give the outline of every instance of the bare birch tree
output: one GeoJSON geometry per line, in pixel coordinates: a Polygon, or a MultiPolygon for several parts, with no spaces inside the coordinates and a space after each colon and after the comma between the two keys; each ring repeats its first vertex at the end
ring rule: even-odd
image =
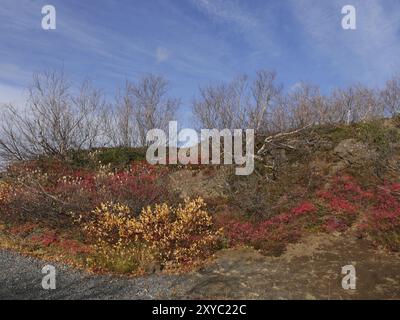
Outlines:
{"type": "Polygon", "coordinates": [[[247,94],[247,76],[241,76],[228,83],[222,83],[217,85],[200,88],[200,98],[194,100],[192,108],[194,115],[200,126],[202,128],[230,129],[243,127],[247,121],[246,108],[249,102],[249,98],[247,94]]]}
{"type": "Polygon", "coordinates": [[[275,85],[276,77],[276,73],[266,70],[261,70],[256,73],[256,77],[252,85],[251,92],[252,90],[253,101],[252,106],[250,112],[250,126],[254,128],[256,132],[264,131],[268,127],[269,117],[272,111],[274,103],[275,105],[281,91],[281,86],[275,85]]]}
{"type": "Polygon", "coordinates": [[[180,104],[180,100],[168,96],[169,85],[166,79],[160,76],[150,74],[133,83],[130,83],[128,89],[132,99],[133,109],[133,114],[135,119],[137,139],[140,145],[142,146],[146,145],[146,135],[149,130],[156,128],[165,130],[167,128],[169,121],[174,119],[176,111],[180,104]]]}
{"type": "Polygon", "coordinates": [[[180,100],[168,96],[169,85],[166,79],[160,76],[150,74],[143,77],[136,82],[131,82],[127,81],[124,88],[120,89],[117,95],[115,108],[112,121],[113,125],[109,132],[112,136],[112,140],[116,145],[128,147],[139,146],[145,146],[147,132],[152,129],[157,128],[165,130],[168,126],[169,121],[174,120],[175,115],[180,103],[180,100]]]}
{"type": "Polygon", "coordinates": [[[319,124],[323,123],[327,112],[326,107],[327,109],[325,98],[322,96],[318,87],[304,83],[300,83],[293,91],[288,94],[287,99],[287,110],[289,111],[291,126],[293,128],[300,128],[312,124],[319,124]]]}
{"type": "Polygon", "coordinates": [[[211,85],[200,88],[200,97],[194,100],[192,107],[193,113],[200,126],[203,128],[229,129],[240,128],[254,128],[257,132],[265,129],[272,107],[280,93],[280,87],[275,84],[276,74],[273,72],[262,70],[256,73],[255,79],[251,82],[247,76],[243,75],[236,78],[232,81],[228,83],[223,83],[216,85],[211,85]]]}
{"type": "Polygon", "coordinates": [[[341,123],[351,123],[363,121],[366,121],[383,116],[383,106],[376,91],[365,87],[361,85],[355,85],[344,89],[336,89],[331,96],[330,101],[329,116],[332,122],[341,123]]]}
{"type": "Polygon", "coordinates": [[[72,95],[70,84],[62,72],[45,72],[38,74],[34,74],[33,83],[29,91],[29,98],[27,104],[23,107],[18,107],[11,105],[6,105],[2,111],[2,121],[0,125],[0,156],[6,160],[22,160],[32,158],[42,154],[50,155],[65,158],[69,150],[78,150],[86,148],[91,148],[101,143],[103,133],[100,114],[105,106],[105,102],[100,91],[92,88],[89,82],[84,82],[76,96],[72,95]]]}
{"type": "Polygon", "coordinates": [[[386,82],[386,86],[385,87],[382,91],[381,93],[381,97],[385,110],[389,115],[394,116],[400,114],[400,75],[395,76],[386,82]]]}

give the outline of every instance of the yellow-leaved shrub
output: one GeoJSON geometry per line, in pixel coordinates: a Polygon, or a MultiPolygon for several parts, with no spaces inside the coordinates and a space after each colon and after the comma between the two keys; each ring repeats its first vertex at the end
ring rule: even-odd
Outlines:
{"type": "Polygon", "coordinates": [[[10,186],[8,183],[1,181],[0,182],[0,205],[4,205],[8,203],[10,199],[11,193],[12,191],[10,186]]]}
{"type": "Polygon", "coordinates": [[[155,261],[165,268],[173,268],[195,264],[211,255],[217,247],[222,230],[214,230],[212,218],[205,209],[204,199],[198,198],[196,199],[185,199],[183,203],[173,207],[166,203],[144,208],[138,217],[134,216],[129,207],[120,204],[110,203],[103,203],[93,211],[92,219],[84,224],[83,228],[86,233],[95,243],[99,252],[106,250],[103,255],[110,255],[110,259],[115,259],[115,255],[119,256],[125,251],[132,250],[131,255],[135,254],[140,257],[136,264],[140,267],[141,261],[155,261]]]}

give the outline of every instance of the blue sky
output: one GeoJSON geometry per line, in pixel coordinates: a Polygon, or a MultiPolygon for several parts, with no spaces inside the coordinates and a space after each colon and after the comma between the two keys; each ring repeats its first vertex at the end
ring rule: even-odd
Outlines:
{"type": "Polygon", "coordinates": [[[88,77],[112,99],[117,87],[123,85],[125,79],[134,80],[146,73],[162,74],[170,80],[173,95],[183,98],[179,114],[180,120],[189,125],[191,120],[190,103],[201,85],[230,79],[236,75],[244,73],[251,75],[258,69],[271,69],[277,72],[279,81],[289,90],[299,82],[304,81],[319,85],[324,92],[353,83],[360,83],[375,87],[382,85],[385,80],[400,70],[400,1],[396,0],[240,0],[52,0],[1,0],[0,9],[0,102],[22,102],[24,89],[29,84],[33,72],[48,69],[62,69],[76,82],[88,77]],[[46,31],[41,28],[41,7],[47,4],[55,6],[57,13],[57,30],[46,31]],[[343,30],[341,26],[341,8],[349,3],[357,9],[357,30],[343,30]]]}

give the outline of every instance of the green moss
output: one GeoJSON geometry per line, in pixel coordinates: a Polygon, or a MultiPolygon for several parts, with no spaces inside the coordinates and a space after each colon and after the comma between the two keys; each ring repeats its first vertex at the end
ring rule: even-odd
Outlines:
{"type": "Polygon", "coordinates": [[[390,151],[391,145],[398,142],[400,138],[400,130],[399,130],[395,120],[393,120],[393,126],[385,125],[384,120],[376,120],[368,122],[360,123],[348,125],[322,126],[315,129],[319,136],[323,137],[331,141],[335,146],[342,141],[348,139],[355,139],[368,145],[382,154],[386,154],[390,151]]]}
{"type": "Polygon", "coordinates": [[[320,135],[325,137],[335,144],[337,144],[341,141],[347,139],[354,138],[354,133],[356,130],[356,126],[354,125],[341,125],[339,126],[333,126],[325,127],[321,128],[319,132],[318,132],[320,135]]]}
{"type": "Polygon", "coordinates": [[[100,150],[96,158],[104,164],[110,164],[113,166],[120,166],[126,165],[134,161],[143,160],[145,159],[145,155],[146,151],[145,148],[112,148],[100,150]]]}
{"type": "Polygon", "coordinates": [[[376,149],[381,152],[387,152],[390,147],[391,143],[394,143],[398,141],[400,137],[399,132],[396,128],[384,126],[381,121],[372,121],[374,122],[362,123],[357,126],[356,135],[358,139],[368,144],[376,149]]]}

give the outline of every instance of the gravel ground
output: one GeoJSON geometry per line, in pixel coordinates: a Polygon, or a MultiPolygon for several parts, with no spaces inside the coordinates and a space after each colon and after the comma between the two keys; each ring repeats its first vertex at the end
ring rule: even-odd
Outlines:
{"type": "Polygon", "coordinates": [[[322,235],[310,238],[301,243],[289,246],[288,251],[280,257],[265,257],[253,250],[245,248],[241,249],[223,250],[217,253],[214,261],[195,272],[178,275],[155,274],[147,277],[132,278],[89,274],[85,272],[75,270],[59,264],[54,264],[57,273],[55,290],[44,290],[41,286],[42,277],[41,268],[50,263],[27,257],[8,251],[0,250],[0,299],[400,299],[400,255],[374,250],[368,242],[349,236],[322,235]],[[357,290],[344,290],[340,282],[344,276],[341,272],[343,267],[350,264],[357,269],[357,290]]]}
{"type": "Polygon", "coordinates": [[[103,276],[94,275],[79,271],[74,270],[70,268],[59,264],[48,263],[30,257],[26,257],[10,251],[0,250],[0,299],[152,299],[173,297],[181,285],[183,280],[183,276],[171,275],[153,275],[148,277],[134,278],[103,276]],[[53,265],[56,269],[56,290],[44,290],[41,284],[43,275],[40,270],[47,264],[53,265]]]}

